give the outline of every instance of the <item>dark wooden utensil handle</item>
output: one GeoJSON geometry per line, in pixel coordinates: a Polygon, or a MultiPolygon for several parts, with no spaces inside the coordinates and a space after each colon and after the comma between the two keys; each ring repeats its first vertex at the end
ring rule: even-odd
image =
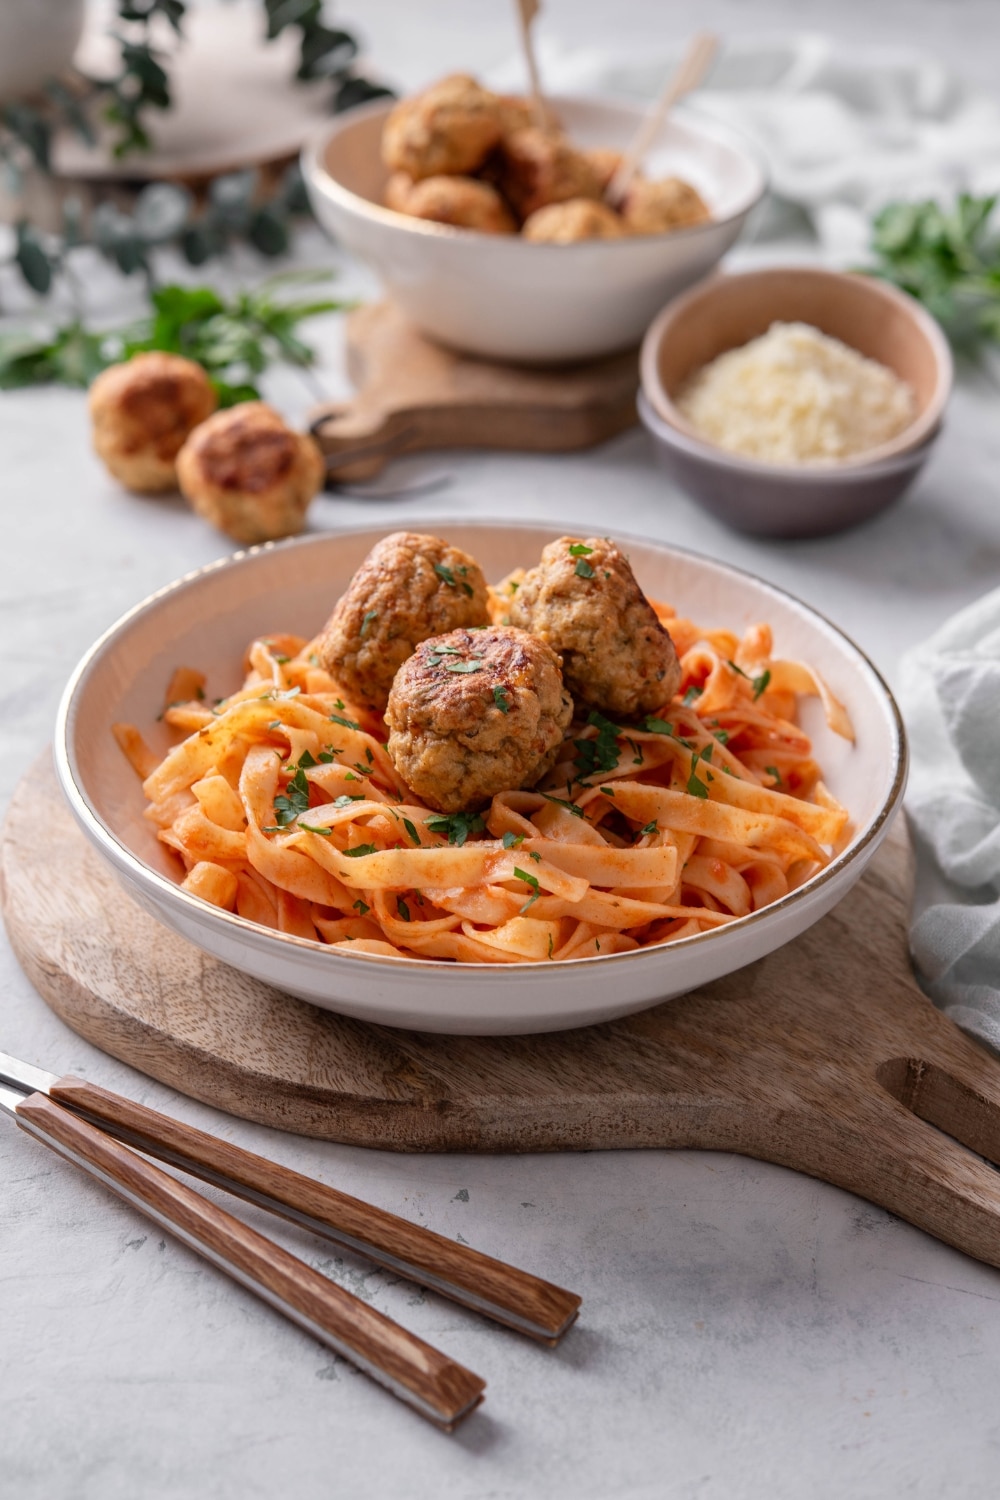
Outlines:
{"type": "Polygon", "coordinates": [[[481,1401],[485,1382],[197,1193],[45,1095],[29,1095],[15,1110],[19,1126],[94,1176],[188,1245],[439,1425],[449,1430],[481,1401]]]}
{"type": "Polygon", "coordinates": [[[537,1339],[554,1343],[576,1318],[581,1297],[454,1241],[79,1078],[64,1077],[51,1087],[52,1098],[110,1129],[129,1144],[317,1232],[413,1280],[537,1339]]]}

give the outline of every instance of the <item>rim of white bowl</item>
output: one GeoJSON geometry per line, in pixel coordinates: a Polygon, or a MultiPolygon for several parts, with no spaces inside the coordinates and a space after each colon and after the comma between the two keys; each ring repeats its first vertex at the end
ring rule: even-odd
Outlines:
{"type": "MultiPolygon", "coordinates": [[[[105,630],[81,658],[68,680],[57,710],[54,757],[57,776],[75,817],[114,868],[140,886],[152,886],[161,896],[200,918],[252,937],[253,942],[326,954],[331,961],[341,958],[356,963],[416,967],[465,981],[470,972],[511,972],[536,979],[565,969],[567,965],[622,964],[628,961],[655,961],[666,953],[745,931],[799,904],[838,876],[876,841],[900,805],[907,778],[908,750],[902,714],[884,678],[865,653],[839,626],[796,596],[748,571],[700,553],[635,533],[616,533],[623,541],[658,547],[754,582],[764,591],[799,607],[818,620],[852,650],[884,698],[892,724],[894,760],[891,785],[879,809],[861,837],[805,883],[774,902],[713,930],[627,952],[566,959],[555,965],[545,959],[512,964],[502,962],[471,965],[436,959],[332,951],[329,944],[267,929],[232,912],[211,906],[152,868],[125,846],[92,806],[83,789],[70,739],[77,695],[97,659],[145,610],[201,578],[262,554],[316,545],[317,540],[371,534],[376,528],[362,525],[250,547],[191,571],[148,595],[105,630]]],[[[445,529],[456,524],[478,530],[520,528],[551,536],[553,529],[534,520],[421,516],[411,518],[419,525],[445,529]]]]}
{"type": "MultiPolygon", "coordinates": [[[[379,98],[345,112],[323,125],[305,144],[300,155],[300,168],[308,188],[332,198],[343,208],[359,216],[399,230],[460,242],[516,245],[537,254],[592,252],[595,247],[631,243],[668,242],[692,238],[746,217],[760,203],[770,184],[763,156],[740,130],[688,104],[679,106],[671,114],[684,126],[743,157],[754,169],[757,181],[738,207],[721,218],[659,234],[631,235],[616,239],[585,240],[565,245],[525,240],[522,235],[489,235],[482,231],[416,218],[376,203],[346,187],[326,169],[323,159],[327,145],[342,131],[366,118],[389,112],[396,101],[379,98]]],[[[599,105],[632,113],[638,122],[644,112],[629,102],[602,95],[556,94],[549,96],[553,104],[599,105]]]]}
{"type": "Polygon", "coordinates": [[[654,407],[645,392],[641,388],[637,395],[637,408],[643,423],[656,439],[686,455],[730,471],[734,474],[786,483],[831,483],[841,479],[846,483],[859,483],[908,469],[926,460],[944,425],[943,419],[919,442],[897,454],[865,464],[848,465],[833,462],[809,464],[802,463],[768,464],[692,437],[666,421],[654,407]]]}
{"type": "Polygon", "coordinates": [[[918,415],[899,435],[863,453],[812,464],[775,464],[747,455],[735,454],[706,440],[682,416],[660,380],[658,357],[666,326],[683,307],[704,297],[707,306],[721,282],[786,272],[807,273],[838,284],[859,279],[863,274],[792,262],[787,265],[767,265],[738,271],[718,270],[675,296],[662,308],[648,328],[640,348],[640,388],[654,414],[665,425],[687,441],[688,450],[713,459],[725,458],[734,466],[764,478],[787,479],[789,473],[831,476],[842,472],[863,470],[905,456],[932,439],[941,428],[954,381],[954,363],[948,340],[936,319],[913,297],[878,277],[862,277],[877,293],[896,303],[926,337],[934,353],[937,375],[933,397],[926,411],[918,415]],[[913,434],[903,447],[899,447],[900,439],[913,434]]]}

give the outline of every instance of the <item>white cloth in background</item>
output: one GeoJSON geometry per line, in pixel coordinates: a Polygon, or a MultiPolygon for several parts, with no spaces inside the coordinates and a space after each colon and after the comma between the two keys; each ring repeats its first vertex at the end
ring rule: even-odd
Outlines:
{"type": "MultiPolygon", "coordinates": [[[[957,189],[986,192],[1000,189],[1000,102],[963,82],[932,58],[871,50],[860,56],[819,35],[756,41],[726,38],[706,85],[691,102],[745,132],[767,159],[774,195],[806,213],[825,253],[833,261],[857,261],[867,244],[871,213],[891,198],[951,197],[957,189]]],[[[656,96],[681,52],[643,57],[603,50],[559,51],[541,39],[540,64],[545,86],[555,92],[592,91],[644,100],[656,96]]],[[[513,60],[489,78],[496,88],[523,88],[523,64],[513,60]]],[[[789,235],[788,222],[774,216],[759,225],[758,236],[789,235]]]]}
{"type": "Polygon", "coordinates": [[[918,977],[930,996],[953,1020],[1000,1053],[1000,590],[993,591],[953,617],[930,640],[903,658],[899,697],[910,735],[911,771],[906,807],[917,855],[917,874],[910,942],[918,977]]]}

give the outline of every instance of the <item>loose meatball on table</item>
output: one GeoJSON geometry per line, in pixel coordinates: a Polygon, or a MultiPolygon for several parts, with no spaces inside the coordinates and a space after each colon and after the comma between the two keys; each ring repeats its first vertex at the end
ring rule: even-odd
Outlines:
{"type": "Polygon", "coordinates": [[[507,609],[510,623],[548,642],[562,657],[565,682],[577,700],[607,713],[627,717],[653,712],[669,701],[679,686],[681,671],[673,643],[636,581],[627,557],[608,539],[563,537],[545,547],[539,564],[525,574],[507,609]]]}
{"type": "Polygon", "coordinates": [[[387,535],[371,550],[337,604],[316,645],[321,662],[357,705],[382,713],[397,671],[422,640],[462,627],[487,624],[487,589],[482,570],[471,556],[433,536],[400,532],[387,535]]]}
{"type": "Polygon", "coordinates": [[[388,749],[403,779],[424,802],[446,813],[482,806],[499,792],[533,786],[554,764],[572,715],[572,701],[563,684],[558,655],[545,643],[517,629],[493,626],[478,631],[459,630],[423,642],[396,674],[385,715],[390,729],[388,749]]]}

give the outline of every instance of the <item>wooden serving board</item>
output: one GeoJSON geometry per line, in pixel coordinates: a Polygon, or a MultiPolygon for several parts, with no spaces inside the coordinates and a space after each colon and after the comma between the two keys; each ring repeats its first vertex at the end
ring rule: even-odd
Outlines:
{"type": "Polygon", "coordinates": [[[312,413],[311,429],[328,460],[330,476],[339,481],[371,479],[389,460],[407,453],[452,447],[477,447],[534,451],[566,451],[594,446],[635,424],[638,383],[638,351],[556,369],[539,369],[494,363],[453,352],[423,336],[390,301],[355,309],[347,321],[347,369],[358,390],[348,402],[324,405],[312,413]]]}
{"type": "Polygon", "coordinates": [[[2,903],[8,931],[19,961],[46,1001],[72,1028],[103,1049],[194,1098],[276,1128],[354,1144],[400,1150],[523,1151],[684,1146],[731,1151],[792,1167],[858,1193],[986,1262],[1000,1266],[1000,1175],[980,1157],[1000,1165],[1000,1064],[933,1008],[913,981],[904,944],[910,861],[904,837],[893,835],[854,891],[824,920],[780,951],[697,992],[617,1022],[571,1032],[515,1038],[454,1038],[384,1029],[335,1016],[281,994],[200,953],[133,905],[79,831],[62,802],[47,755],[24,778],[10,806],[2,836],[2,903]]]}

